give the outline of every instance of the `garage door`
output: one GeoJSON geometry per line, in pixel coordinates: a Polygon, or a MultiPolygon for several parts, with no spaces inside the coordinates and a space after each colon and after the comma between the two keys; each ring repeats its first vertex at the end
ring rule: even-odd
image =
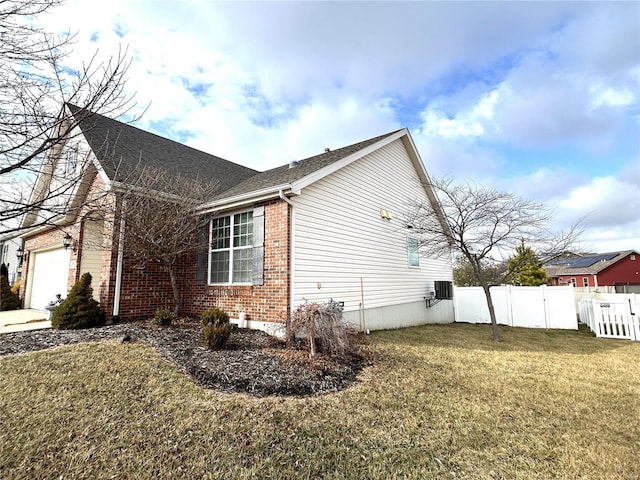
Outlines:
{"type": "Polygon", "coordinates": [[[32,283],[30,301],[30,308],[41,310],[50,302],[55,299],[56,294],[61,294],[62,298],[66,298],[69,272],[70,250],[58,249],[35,253],[32,270],[32,274],[29,275],[32,283]]]}

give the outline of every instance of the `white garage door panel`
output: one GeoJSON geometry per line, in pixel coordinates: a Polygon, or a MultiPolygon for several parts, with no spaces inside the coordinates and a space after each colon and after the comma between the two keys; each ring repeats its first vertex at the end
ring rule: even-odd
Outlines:
{"type": "Polygon", "coordinates": [[[35,254],[32,278],[32,282],[30,304],[30,308],[41,310],[50,302],[55,299],[56,294],[61,294],[62,298],[66,298],[69,272],[70,250],[59,249],[36,253],[35,254]]]}

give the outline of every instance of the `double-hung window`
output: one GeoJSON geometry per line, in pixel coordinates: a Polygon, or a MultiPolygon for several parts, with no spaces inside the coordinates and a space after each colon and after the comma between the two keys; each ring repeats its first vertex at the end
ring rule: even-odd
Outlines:
{"type": "Polygon", "coordinates": [[[254,236],[253,211],[247,211],[213,219],[211,225],[209,270],[210,274],[209,283],[214,284],[251,284],[253,278],[254,248],[253,250],[254,236]]]}

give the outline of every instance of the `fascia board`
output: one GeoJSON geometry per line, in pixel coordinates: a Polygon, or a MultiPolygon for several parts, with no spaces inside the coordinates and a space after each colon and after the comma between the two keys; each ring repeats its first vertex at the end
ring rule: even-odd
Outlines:
{"type": "Polygon", "coordinates": [[[403,136],[408,135],[408,130],[405,127],[394,134],[384,138],[379,141],[327,166],[312,173],[296,181],[292,182],[291,187],[291,191],[299,192],[306,187],[339,170],[371,153],[403,136]]]}
{"type": "Polygon", "coordinates": [[[427,196],[438,216],[439,221],[444,230],[451,236],[452,236],[448,222],[447,222],[440,202],[436,194],[431,185],[430,177],[412,138],[408,130],[407,133],[402,139],[404,145],[414,166],[414,167],[427,196]]]}
{"type": "Polygon", "coordinates": [[[29,228],[20,232],[16,237],[24,239],[47,231],[64,227],[72,224],[74,222],[68,220],[66,216],[62,216],[60,215],[58,220],[53,221],[46,225],[42,225],[35,227],[29,228]]]}
{"type": "Polygon", "coordinates": [[[275,198],[279,198],[279,192],[282,191],[289,193],[291,189],[291,184],[282,184],[277,186],[271,187],[231,197],[221,199],[204,204],[196,210],[199,213],[206,213],[214,211],[226,210],[237,207],[257,202],[275,198]]]}

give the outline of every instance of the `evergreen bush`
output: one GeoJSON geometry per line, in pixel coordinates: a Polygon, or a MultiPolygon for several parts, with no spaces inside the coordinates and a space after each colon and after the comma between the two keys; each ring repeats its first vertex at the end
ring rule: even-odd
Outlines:
{"type": "Polygon", "coordinates": [[[231,326],[228,314],[221,309],[213,306],[212,308],[202,313],[201,318],[203,329],[202,334],[204,343],[207,348],[215,350],[220,348],[225,344],[229,337],[231,332],[231,326]]]}
{"type": "Polygon", "coordinates": [[[160,308],[155,311],[153,322],[156,325],[165,327],[170,326],[175,319],[175,316],[171,310],[163,308],[160,308]]]}
{"type": "Polygon", "coordinates": [[[13,292],[10,287],[8,281],[8,277],[4,275],[0,275],[0,311],[4,311],[13,310],[20,308],[20,299],[18,294],[13,292]]]}
{"type": "Polygon", "coordinates": [[[53,329],[76,329],[96,327],[104,324],[105,318],[105,313],[97,301],[93,299],[92,295],[93,291],[91,287],[91,274],[87,272],[83,274],[60,305],[53,312],[51,321],[53,329]]]}

